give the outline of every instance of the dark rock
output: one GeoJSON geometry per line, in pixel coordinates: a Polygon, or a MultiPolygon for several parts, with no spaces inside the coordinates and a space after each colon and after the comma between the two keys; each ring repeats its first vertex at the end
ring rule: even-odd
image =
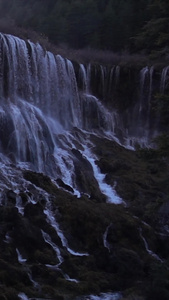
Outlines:
{"type": "Polygon", "coordinates": [[[73,187],[72,189],[69,185],[68,185],[64,183],[62,179],[58,178],[57,180],[56,178],[56,182],[59,186],[72,193],[74,193],[73,187]]]}
{"type": "Polygon", "coordinates": [[[87,160],[78,150],[74,149],[72,149],[72,151],[75,157],[74,163],[75,169],[76,180],[78,187],[78,188],[83,194],[87,194],[92,198],[98,201],[106,201],[106,197],[101,193],[97,182],[94,176],[93,169],[91,165],[87,160]]]}
{"type": "Polygon", "coordinates": [[[9,199],[14,201],[15,199],[16,201],[16,195],[17,197],[16,193],[11,190],[8,190],[6,194],[7,194],[7,196],[9,199]]]}
{"type": "Polygon", "coordinates": [[[160,217],[163,218],[168,218],[169,214],[169,201],[168,201],[162,205],[159,210],[160,217]]]}

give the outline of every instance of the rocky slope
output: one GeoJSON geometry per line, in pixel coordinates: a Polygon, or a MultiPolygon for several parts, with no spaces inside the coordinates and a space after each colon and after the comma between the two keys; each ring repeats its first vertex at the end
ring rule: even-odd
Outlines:
{"type": "MultiPolygon", "coordinates": [[[[86,177],[90,178],[93,192],[90,197],[82,194],[79,199],[71,193],[68,186],[57,187],[46,175],[26,170],[23,175],[28,184],[27,191],[21,192],[7,191],[1,196],[0,217],[1,236],[0,251],[1,255],[0,262],[0,299],[28,299],[40,299],[74,299],[78,296],[80,300],[86,295],[121,291],[121,299],[169,299],[169,287],[167,279],[169,275],[168,266],[169,241],[168,230],[168,158],[159,150],[148,150],[139,149],[135,152],[124,148],[112,141],[91,135],[90,138],[95,145],[94,150],[98,157],[97,164],[106,175],[105,180],[116,189],[118,194],[125,202],[118,205],[107,203],[105,197],[98,192],[98,187],[94,181],[92,171],[88,169],[88,174],[79,175],[79,185],[84,186],[89,184],[86,177]],[[19,195],[20,202],[17,200],[19,195]]],[[[79,152],[77,167],[85,163],[85,158],[81,157],[79,152]]]]}

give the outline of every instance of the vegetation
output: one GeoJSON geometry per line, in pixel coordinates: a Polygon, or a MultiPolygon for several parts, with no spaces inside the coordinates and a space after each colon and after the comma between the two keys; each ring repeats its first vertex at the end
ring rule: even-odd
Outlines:
{"type": "MultiPolygon", "coordinates": [[[[89,256],[75,256],[70,254],[62,244],[54,229],[47,220],[45,212],[46,202],[42,195],[35,203],[28,202],[27,193],[31,194],[31,184],[30,191],[25,191],[20,194],[24,207],[24,215],[20,214],[15,206],[15,193],[11,191],[6,192],[6,205],[0,207],[1,244],[0,275],[0,299],[18,299],[17,294],[22,291],[31,298],[42,298],[75,300],[76,296],[94,294],[111,291],[121,291],[124,300],[138,299],[143,300],[155,300],[168,299],[169,291],[168,281],[169,271],[169,240],[167,235],[169,206],[168,165],[168,152],[164,151],[169,145],[167,137],[157,140],[157,150],[139,149],[135,152],[124,148],[112,141],[91,135],[90,138],[95,145],[95,152],[99,158],[98,164],[102,171],[107,174],[106,181],[113,186],[117,183],[116,190],[125,201],[125,205],[116,205],[107,203],[96,194],[88,198],[85,194],[78,198],[62,189],[56,187],[48,177],[31,171],[24,171],[24,177],[31,183],[42,189],[51,194],[50,201],[53,214],[69,244],[70,248],[82,253],[89,253],[89,256]],[[56,253],[50,243],[46,243],[42,235],[42,230],[49,234],[52,242],[59,247],[63,261],[58,269],[54,268],[59,262],[56,253]],[[18,261],[16,249],[27,259],[23,264],[18,261]],[[64,274],[68,274],[72,278],[79,279],[78,283],[66,280],[64,274]],[[30,278],[39,284],[41,289],[34,285],[30,278]],[[144,239],[146,240],[148,247],[152,252],[148,252],[145,245],[144,239]],[[107,229],[106,246],[103,239],[107,229]],[[10,242],[6,239],[10,235],[10,242]],[[47,266],[53,265],[53,269],[47,266]]],[[[85,177],[80,177],[81,185],[85,185],[85,177]]],[[[79,165],[85,159],[79,156],[79,165]]],[[[93,189],[97,189],[96,183],[92,181],[93,189]]]]}
{"type": "Polygon", "coordinates": [[[167,55],[168,57],[169,43],[169,33],[168,29],[169,17],[169,2],[166,0],[152,0],[154,1],[150,1],[150,5],[147,8],[149,12],[149,17],[148,21],[143,27],[141,31],[138,35],[136,39],[136,44],[140,49],[144,49],[149,53],[150,53],[152,57],[157,57],[161,56],[163,57],[167,55]]]}
{"type": "Polygon", "coordinates": [[[96,0],[49,0],[7,0],[0,0],[0,30],[7,31],[7,27],[12,30],[11,25],[21,28],[25,28],[33,30],[40,33],[41,37],[47,36],[49,41],[57,45],[65,45],[66,47],[78,49],[89,47],[96,49],[108,50],[117,52],[126,51],[130,52],[143,51],[150,53],[158,50],[163,54],[167,52],[169,39],[168,36],[168,28],[169,10],[167,1],[163,0],[143,0],[139,1],[131,0],[96,0]]]}

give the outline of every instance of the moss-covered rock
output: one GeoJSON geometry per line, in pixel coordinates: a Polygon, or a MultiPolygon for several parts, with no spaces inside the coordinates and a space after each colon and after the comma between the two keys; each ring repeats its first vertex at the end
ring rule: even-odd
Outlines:
{"type": "Polygon", "coordinates": [[[169,239],[167,234],[168,218],[168,168],[167,161],[158,150],[142,149],[131,151],[124,148],[112,141],[94,136],[89,136],[95,146],[93,149],[98,158],[97,163],[102,172],[106,174],[105,181],[111,185],[124,200],[125,204],[118,205],[107,203],[105,198],[100,192],[91,167],[87,161],[78,150],[73,150],[76,171],[79,178],[79,187],[92,195],[89,197],[82,194],[80,199],[73,195],[72,191],[61,182],[61,189],[56,185],[45,175],[29,171],[24,171],[24,178],[33,184],[29,184],[30,190],[20,192],[24,208],[22,215],[15,206],[16,202],[16,194],[10,190],[6,192],[6,205],[0,206],[0,235],[1,239],[0,250],[1,255],[0,264],[0,282],[3,288],[3,299],[11,299],[11,288],[15,298],[21,290],[29,297],[74,300],[77,296],[95,294],[110,291],[122,291],[124,300],[137,299],[143,300],[160,299],[160,294],[167,300],[169,289],[168,283],[169,239]],[[50,202],[51,215],[57,223],[58,229],[54,228],[45,212],[50,202]],[[48,242],[44,239],[43,232],[51,238],[48,242]],[[66,240],[65,245],[57,231],[62,234],[66,240]],[[40,196],[36,190],[36,186],[42,188],[40,196]],[[18,252],[26,260],[19,261],[18,252]],[[80,254],[74,256],[69,249],[80,254]],[[28,198],[34,193],[33,202],[28,198]],[[58,257],[56,246],[60,254],[61,261],[58,257]]]}

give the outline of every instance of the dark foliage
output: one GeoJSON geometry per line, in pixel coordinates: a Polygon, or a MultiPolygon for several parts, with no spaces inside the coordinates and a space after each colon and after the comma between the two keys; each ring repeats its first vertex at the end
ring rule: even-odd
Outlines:
{"type": "Polygon", "coordinates": [[[48,37],[51,42],[55,44],[67,44],[69,47],[78,48],[90,47],[116,51],[127,49],[129,50],[132,45],[130,38],[139,33],[142,26],[147,18],[147,13],[146,8],[148,4],[146,0],[137,1],[131,0],[125,1],[109,0],[105,1],[101,0],[96,1],[92,0],[80,1],[82,0],[36,0],[32,1],[20,0],[0,0],[0,19],[3,19],[2,27],[0,23],[0,30],[4,30],[4,21],[11,29],[11,23],[12,23],[21,28],[28,28],[38,32],[48,37]]]}

